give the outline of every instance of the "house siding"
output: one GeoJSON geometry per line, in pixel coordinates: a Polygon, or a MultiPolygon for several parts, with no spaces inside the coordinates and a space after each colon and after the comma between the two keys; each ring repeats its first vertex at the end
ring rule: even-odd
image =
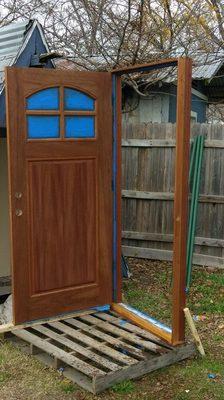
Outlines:
{"type": "MultiPolygon", "coordinates": [[[[192,93],[191,110],[192,111],[197,113],[197,121],[198,123],[202,123],[206,122],[206,111],[207,105],[206,101],[197,96],[193,94],[192,93]]],[[[175,123],[176,121],[176,89],[175,87],[171,87],[171,93],[169,107],[169,121],[167,122],[175,123]]]]}
{"type": "MultiPolygon", "coordinates": [[[[32,55],[37,54],[45,53],[48,51],[47,50],[43,42],[39,31],[37,27],[36,27],[33,32],[24,50],[19,57],[14,66],[21,67],[29,67],[32,55]]],[[[0,97],[0,136],[5,136],[6,132],[5,128],[6,126],[6,113],[5,96],[5,92],[4,90],[0,97]]],[[[46,68],[53,68],[52,62],[49,60],[46,65],[46,68]]]]}
{"type": "MultiPolygon", "coordinates": [[[[154,88],[152,89],[155,93],[148,97],[139,97],[138,94],[130,90],[123,91],[124,106],[125,110],[132,109],[128,112],[123,112],[123,121],[131,123],[165,123],[167,122],[176,123],[176,95],[177,87],[174,85],[166,85],[168,84],[162,86],[162,88],[154,88]]],[[[192,94],[192,99],[191,110],[197,114],[197,122],[202,123],[206,121],[206,111],[207,105],[206,101],[194,94],[192,94]]]]}

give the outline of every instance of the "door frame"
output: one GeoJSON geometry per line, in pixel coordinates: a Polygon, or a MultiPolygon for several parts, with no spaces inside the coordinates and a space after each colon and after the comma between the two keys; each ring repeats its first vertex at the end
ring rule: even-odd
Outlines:
{"type": "Polygon", "coordinates": [[[177,345],[184,342],[185,338],[185,324],[184,309],[186,302],[186,253],[188,214],[188,197],[189,193],[188,182],[189,159],[190,143],[190,122],[191,100],[192,60],[187,57],[166,59],[146,64],[129,66],[111,71],[113,83],[112,87],[113,117],[113,185],[114,189],[113,222],[113,295],[114,303],[111,307],[117,312],[155,334],[173,345],[177,345]],[[121,76],[129,73],[151,71],[161,69],[168,67],[177,67],[177,104],[176,109],[177,113],[176,126],[175,181],[174,204],[174,230],[173,253],[173,282],[172,305],[172,329],[163,325],[158,321],[128,306],[122,304],[121,281],[122,281],[121,272],[121,136],[121,76]]]}

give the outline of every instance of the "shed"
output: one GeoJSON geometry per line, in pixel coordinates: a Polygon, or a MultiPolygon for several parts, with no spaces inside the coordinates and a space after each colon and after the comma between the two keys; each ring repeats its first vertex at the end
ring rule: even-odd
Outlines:
{"type": "MultiPolygon", "coordinates": [[[[134,89],[129,86],[125,85],[123,91],[123,106],[125,111],[123,117],[129,122],[138,123],[157,122],[159,123],[176,122],[176,91],[177,93],[176,80],[177,78],[175,69],[168,68],[166,72],[162,72],[146,74],[140,76],[136,76],[136,80],[140,85],[140,89],[146,96],[139,96],[134,89]]],[[[192,76],[191,121],[201,123],[206,122],[207,116],[207,111],[210,104],[215,103],[224,104],[224,54],[220,52],[219,54],[201,55],[199,54],[192,57],[194,62],[192,76]]]]}
{"type": "MultiPolygon", "coordinates": [[[[7,166],[6,124],[6,112],[5,89],[5,77],[4,70],[6,66],[29,67],[39,65],[39,55],[49,53],[49,48],[42,28],[39,22],[35,20],[26,21],[10,24],[4,27],[0,28],[0,180],[1,184],[0,197],[0,222],[0,255],[0,293],[7,293],[10,289],[9,279],[10,273],[10,257],[9,234],[8,205],[8,189],[7,166]]],[[[50,68],[54,67],[53,62],[49,59],[43,66],[50,68]]]]}
{"type": "MultiPolygon", "coordinates": [[[[10,24],[4,27],[0,28],[0,137],[5,136],[6,122],[5,92],[5,83],[4,70],[7,66],[30,67],[36,66],[39,62],[39,55],[48,53],[49,49],[41,24],[36,20],[26,20],[26,21],[10,24]]],[[[53,61],[48,60],[44,66],[48,68],[54,67],[53,61]]]]}

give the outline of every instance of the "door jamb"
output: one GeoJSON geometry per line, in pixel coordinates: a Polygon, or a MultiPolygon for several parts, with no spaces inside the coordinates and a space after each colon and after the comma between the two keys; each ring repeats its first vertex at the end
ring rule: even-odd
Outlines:
{"type": "Polygon", "coordinates": [[[119,310],[120,314],[156,334],[173,345],[177,345],[183,343],[185,339],[185,326],[184,309],[186,301],[185,283],[186,275],[186,253],[188,209],[188,181],[190,138],[191,82],[192,76],[192,60],[187,57],[180,57],[155,61],[151,63],[120,68],[111,71],[112,77],[113,128],[113,193],[114,199],[113,214],[113,299],[114,303],[111,307],[115,310],[119,310]],[[172,66],[177,67],[178,78],[177,79],[177,109],[176,132],[175,186],[174,201],[174,231],[173,254],[173,276],[172,329],[169,337],[164,329],[155,330],[158,320],[154,324],[149,316],[139,316],[139,310],[132,310],[127,311],[126,307],[121,302],[122,295],[121,292],[121,76],[128,73],[150,71],[172,66]]]}

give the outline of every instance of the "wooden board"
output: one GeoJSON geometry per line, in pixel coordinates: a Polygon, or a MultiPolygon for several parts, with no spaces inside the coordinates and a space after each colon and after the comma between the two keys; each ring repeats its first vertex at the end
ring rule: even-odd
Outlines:
{"type": "Polygon", "coordinates": [[[41,324],[21,329],[15,329],[7,339],[26,352],[30,353],[46,364],[58,369],[62,367],[63,375],[92,393],[99,393],[111,386],[125,379],[137,378],[159,368],[164,367],[192,356],[195,351],[194,345],[190,344],[181,347],[173,348],[151,334],[114,312],[100,312],[96,312],[91,315],[87,313],[74,318],[41,324]]]}
{"type": "Polygon", "coordinates": [[[111,269],[112,249],[112,139],[111,74],[107,73],[28,69],[22,68],[8,68],[6,72],[7,112],[10,182],[10,205],[12,240],[12,267],[14,310],[14,323],[18,324],[32,320],[112,302],[112,273],[111,269]],[[80,102],[70,105],[71,93],[66,94],[68,88],[92,104],[86,103],[81,111],[80,102]],[[50,102],[45,100],[44,92],[54,89],[53,95],[50,102]],[[87,136],[78,136],[81,128],[87,136]],[[85,128],[87,121],[92,121],[90,127],[85,128]],[[69,128],[71,120],[75,125],[69,128]],[[35,101],[35,106],[27,106],[35,101]],[[36,105],[38,96],[41,101],[36,105]],[[52,102],[57,103],[54,107],[52,102]]]}
{"type": "MultiPolygon", "coordinates": [[[[143,256],[144,250],[149,259],[152,253],[156,259],[160,259],[160,254],[163,259],[170,260],[172,255],[173,227],[174,170],[175,154],[175,146],[176,125],[169,123],[164,124],[152,123],[144,124],[124,123],[122,133],[123,137],[122,156],[122,190],[122,227],[124,235],[122,243],[129,251],[132,246],[132,254],[136,253],[135,248],[139,246],[139,252],[143,256]]],[[[223,125],[201,124],[197,123],[191,125],[191,140],[197,133],[206,137],[203,158],[198,213],[198,220],[196,228],[195,253],[194,263],[200,265],[207,265],[217,267],[223,266],[224,244],[224,224],[220,223],[224,217],[224,157],[223,153],[224,139],[224,129],[223,125]]]]}

